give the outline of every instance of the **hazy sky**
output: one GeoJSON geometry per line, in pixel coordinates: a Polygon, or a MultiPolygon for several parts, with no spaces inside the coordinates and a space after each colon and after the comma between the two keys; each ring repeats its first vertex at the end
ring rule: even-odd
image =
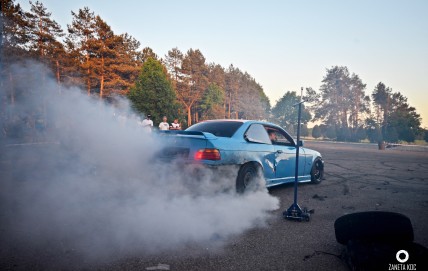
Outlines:
{"type": "MultiPolygon", "coordinates": [[[[337,65],[348,67],[351,73],[357,73],[367,85],[366,93],[370,94],[380,80],[395,91],[401,91],[422,116],[424,127],[428,127],[428,1],[347,1],[343,0],[331,1],[225,1],[172,1],[154,0],[150,1],[124,0],[120,1],[82,0],[66,1],[42,0],[56,21],[66,29],[66,24],[71,23],[71,12],[87,6],[107,22],[117,34],[127,32],[141,42],[142,47],[150,46],[162,58],[171,48],[177,47],[185,53],[189,48],[200,49],[208,61],[218,63],[225,67],[231,64],[252,75],[263,87],[273,105],[286,91],[299,91],[301,86],[318,90],[327,68],[337,65]]],[[[29,10],[28,1],[18,0],[25,10],[29,10]]]]}

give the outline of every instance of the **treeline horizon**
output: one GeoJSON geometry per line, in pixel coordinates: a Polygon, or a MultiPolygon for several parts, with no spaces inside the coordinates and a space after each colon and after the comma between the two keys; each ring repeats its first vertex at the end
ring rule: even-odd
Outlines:
{"type": "MultiPolygon", "coordinates": [[[[216,63],[208,63],[200,50],[191,48],[185,54],[177,48],[172,48],[163,58],[156,55],[150,47],[140,48],[142,44],[128,33],[118,34],[114,33],[109,24],[87,7],[71,12],[71,22],[65,31],[51,18],[51,14],[42,3],[29,1],[31,11],[25,11],[12,0],[2,0],[2,19],[3,23],[2,46],[3,78],[9,77],[10,81],[14,80],[12,72],[6,70],[12,63],[23,60],[34,59],[46,65],[54,74],[58,84],[64,86],[78,86],[86,90],[88,95],[97,95],[101,98],[111,99],[117,96],[128,96],[138,80],[144,64],[151,58],[159,62],[165,70],[165,74],[170,82],[176,102],[173,107],[177,110],[174,117],[178,117],[188,125],[203,119],[218,117],[230,118],[237,116],[251,118],[267,118],[270,107],[270,103],[263,89],[251,75],[232,65],[226,68],[216,63]]],[[[153,115],[158,121],[165,112],[141,112],[146,107],[134,106],[140,113],[153,115]]],[[[16,94],[9,88],[9,100],[13,104],[16,94]]],[[[166,89],[156,90],[160,93],[166,89]]]]}
{"type": "MultiPolygon", "coordinates": [[[[213,62],[208,63],[200,50],[191,48],[184,52],[177,48],[171,48],[163,58],[156,55],[150,47],[140,48],[142,43],[127,33],[120,34],[114,33],[109,24],[87,7],[71,12],[71,22],[65,31],[51,18],[51,14],[40,1],[30,3],[30,11],[25,11],[13,0],[2,0],[1,20],[3,29],[1,37],[1,87],[2,111],[3,135],[19,121],[11,109],[18,100],[34,94],[27,89],[15,89],[14,83],[18,79],[11,68],[13,63],[35,60],[47,66],[53,74],[59,89],[77,85],[90,96],[96,96],[111,103],[122,97],[129,99],[134,110],[141,115],[151,114],[158,123],[165,114],[170,120],[178,117],[185,127],[202,120],[221,118],[236,118],[268,120],[281,125],[294,134],[297,116],[296,108],[291,106],[301,98],[294,92],[287,92],[272,108],[262,86],[249,74],[232,65],[226,68],[213,62]]],[[[415,108],[409,105],[406,97],[380,82],[370,95],[365,94],[366,86],[358,75],[349,72],[347,67],[333,66],[327,70],[319,91],[307,88],[304,97],[307,101],[303,114],[303,132],[307,131],[307,122],[312,121],[321,122],[313,128],[313,136],[345,141],[360,141],[368,138],[371,142],[384,141],[396,142],[402,140],[410,142],[423,137],[424,131],[421,127],[421,119],[415,108]]]]}
{"type": "MultiPolygon", "coordinates": [[[[409,104],[406,97],[399,91],[395,92],[380,81],[370,94],[366,94],[366,85],[358,75],[350,72],[346,66],[334,66],[327,69],[318,92],[311,88],[306,88],[306,93],[303,98],[306,102],[302,114],[302,131],[304,136],[309,135],[306,125],[310,120],[321,123],[314,126],[311,135],[315,138],[326,138],[341,141],[359,142],[366,139],[373,143],[385,141],[395,143],[400,141],[413,142],[417,139],[428,141],[428,131],[421,128],[421,118],[414,107],[409,104]]],[[[281,125],[290,127],[294,131],[296,126],[297,114],[296,104],[301,98],[294,92],[287,92],[276,104],[272,109],[272,115],[281,125]]]]}

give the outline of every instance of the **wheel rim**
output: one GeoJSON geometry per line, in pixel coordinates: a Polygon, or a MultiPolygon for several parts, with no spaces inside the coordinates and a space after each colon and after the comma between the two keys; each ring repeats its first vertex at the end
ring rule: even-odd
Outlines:
{"type": "Polygon", "coordinates": [[[320,179],[321,175],[321,166],[319,161],[317,161],[315,165],[314,178],[316,179],[320,179]]]}

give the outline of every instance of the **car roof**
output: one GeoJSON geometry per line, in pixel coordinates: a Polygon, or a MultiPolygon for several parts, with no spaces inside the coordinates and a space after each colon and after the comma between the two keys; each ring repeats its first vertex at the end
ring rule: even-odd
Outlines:
{"type": "Polygon", "coordinates": [[[212,120],[205,120],[197,123],[212,122],[239,122],[245,124],[237,130],[233,136],[234,137],[238,136],[237,135],[237,131],[241,130],[241,134],[245,132],[251,124],[258,124],[265,125],[270,128],[276,129],[280,129],[284,131],[288,134],[288,132],[282,127],[276,124],[262,120],[253,120],[235,119],[216,119],[212,120]]]}
{"type": "Polygon", "coordinates": [[[284,130],[285,130],[284,128],[276,124],[262,120],[253,120],[235,119],[215,119],[213,120],[206,120],[198,122],[198,123],[211,122],[237,122],[246,123],[247,125],[248,126],[254,123],[256,123],[269,126],[272,128],[278,128],[284,130]]]}
{"type": "Polygon", "coordinates": [[[276,124],[262,120],[253,120],[235,119],[216,119],[212,120],[205,120],[197,123],[210,122],[233,122],[250,123],[259,123],[275,127],[283,128],[276,124]]]}
{"type": "Polygon", "coordinates": [[[201,121],[198,123],[205,122],[247,122],[251,120],[235,119],[214,119],[212,120],[207,120],[201,121]]]}

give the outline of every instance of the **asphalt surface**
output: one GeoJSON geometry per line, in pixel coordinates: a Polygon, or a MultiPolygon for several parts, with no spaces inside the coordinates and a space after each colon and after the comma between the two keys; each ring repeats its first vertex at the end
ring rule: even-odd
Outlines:
{"type": "MultiPolygon", "coordinates": [[[[131,255],[96,263],[79,262],[79,257],[73,256],[67,250],[51,252],[47,246],[45,252],[35,254],[30,251],[11,251],[8,243],[1,244],[0,255],[0,270],[7,270],[137,270],[349,270],[339,257],[344,247],[336,242],[333,225],[336,219],[345,214],[363,211],[390,211],[402,213],[410,218],[413,225],[416,242],[428,247],[428,152],[422,151],[391,149],[379,151],[376,145],[360,144],[339,144],[315,142],[306,142],[305,146],[321,152],[325,161],[325,179],[320,185],[304,184],[299,186],[299,205],[314,210],[310,222],[295,222],[282,219],[282,212],[293,203],[293,185],[285,185],[271,189],[270,194],[280,199],[280,208],[273,212],[265,225],[248,230],[242,234],[223,239],[214,239],[208,244],[185,244],[181,247],[157,253],[147,253],[143,251],[137,251],[131,255]]],[[[0,172],[6,179],[11,168],[19,165],[23,161],[9,161],[10,156],[2,156],[0,172]]],[[[24,170],[33,170],[27,165],[24,170]]]]}

